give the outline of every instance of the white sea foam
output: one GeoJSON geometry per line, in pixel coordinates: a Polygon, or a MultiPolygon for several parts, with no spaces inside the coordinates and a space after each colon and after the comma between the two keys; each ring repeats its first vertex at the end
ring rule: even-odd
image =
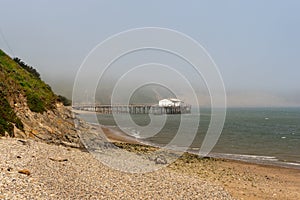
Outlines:
{"type": "Polygon", "coordinates": [[[215,154],[218,155],[221,157],[223,157],[233,159],[242,160],[246,160],[251,161],[249,160],[271,161],[278,161],[278,159],[276,157],[272,156],[267,156],[251,155],[234,154],[215,154]]]}
{"type": "Polygon", "coordinates": [[[298,163],[287,162],[285,163],[289,165],[300,166],[300,163],[298,163]]]}

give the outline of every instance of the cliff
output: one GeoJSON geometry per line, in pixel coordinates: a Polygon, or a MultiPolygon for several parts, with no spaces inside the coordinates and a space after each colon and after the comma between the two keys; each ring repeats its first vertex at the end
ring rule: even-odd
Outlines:
{"type": "Polygon", "coordinates": [[[61,144],[63,145],[80,147],[80,140],[75,128],[73,113],[65,107],[63,105],[59,100],[58,96],[53,93],[50,86],[40,79],[40,77],[36,70],[35,70],[18,59],[13,60],[0,49],[0,136],[6,136],[24,138],[32,138],[45,141],[49,143],[61,144]]]}

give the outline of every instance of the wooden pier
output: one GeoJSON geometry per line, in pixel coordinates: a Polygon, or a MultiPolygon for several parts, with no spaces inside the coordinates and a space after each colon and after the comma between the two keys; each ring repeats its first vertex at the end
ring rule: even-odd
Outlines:
{"type": "Polygon", "coordinates": [[[73,105],[73,109],[78,110],[90,111],[95,112],[102,114],[120,114],[124,113],[135,114],[183,114],[191,113],[191,105],[177,106],[172,106],[162,107],[158,105],[140,104],[120,105],[116,105],[86,104],[79,104],[77,105],[73,105]]]}

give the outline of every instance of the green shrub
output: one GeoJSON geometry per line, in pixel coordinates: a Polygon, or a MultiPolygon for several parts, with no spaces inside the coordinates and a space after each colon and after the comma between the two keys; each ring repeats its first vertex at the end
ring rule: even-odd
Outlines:
{"type": "Polygon", "coordinates": [[[15,126],[21,130],[23,130],[23,124],[19,118],[16,115],[8,102],[5,97],[2,91],[0,91],[0,135],[2,135],[2,137],[5,133],[6,131],[12,138],[14,135],[13,128],[13,124],[15,124],[15,126]]]}
{"type": "Polygon", "coordinates": [[[72,101],[65,97],[61,95],[58,95],[58,101],[62,102],[64,106],[71,106],[72,102],[72,101]]]}
{"type": "Polygon", "coordinates": [[[21,130],[24,130],[24,126],[22,122],[19,118],[16,117],[15,122],[16,127],[21,130]]]}
{"type": "Polygon", "coordinates": [[[13,125],[11,123],[0,117],[0,135],[2,136],[6,135],[5,134],[6,131],[9,135],[9,136],[13,137],[14,135],[13,129],[13,125]]]}
{"type": "Polygon", "coordinates": [[[42,113],[47,110],[46,109],[44,103],[38,95],[34,93],[27,93],[27,101],[28,107],[29,107],[31,111],[35,112],[42,113]]]}

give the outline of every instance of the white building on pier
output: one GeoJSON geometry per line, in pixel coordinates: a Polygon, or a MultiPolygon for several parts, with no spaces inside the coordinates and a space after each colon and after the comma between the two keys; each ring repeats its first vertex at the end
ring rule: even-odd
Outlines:
{"type": "Polygon", "coordinates": [[[159,101],[159,107],[177,107],[181,106],[184,102],[182,100],[173,98],[168,98],[170,99],[163,99],[159,101]]]}

